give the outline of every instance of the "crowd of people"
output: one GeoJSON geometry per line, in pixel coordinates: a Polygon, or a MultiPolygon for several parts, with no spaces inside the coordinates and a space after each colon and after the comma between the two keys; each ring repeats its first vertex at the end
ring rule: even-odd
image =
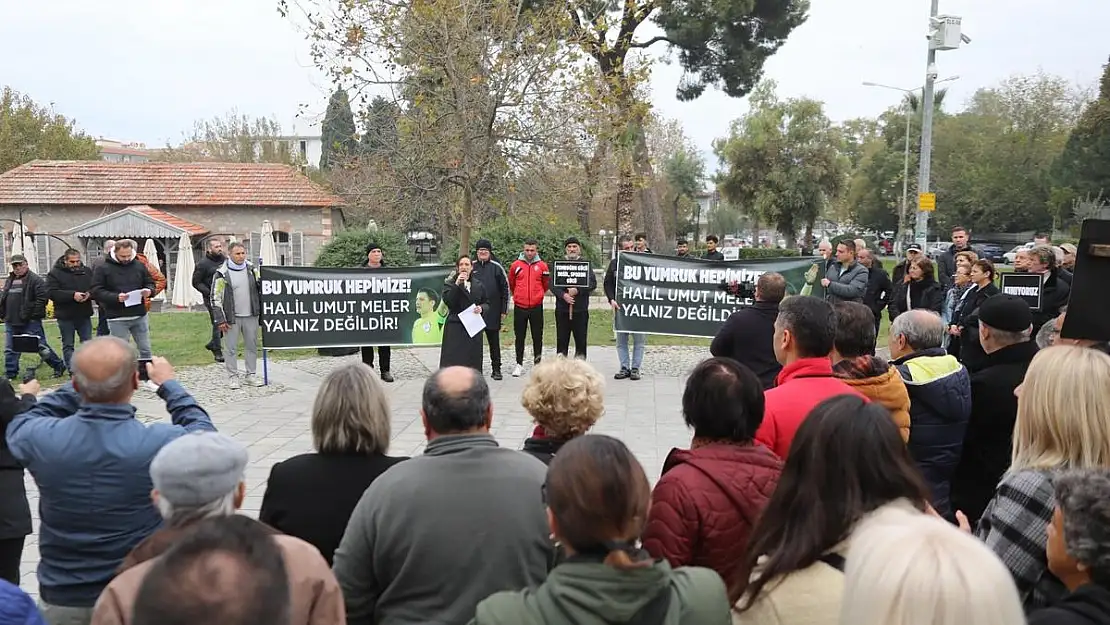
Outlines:
{"type": "MultiPolygon", "coordinates": [[[[217,428],[161,357],[141,363],[139,350],[115,335],[86,341],[71,356],[72,382],[44,395],[35,380],[0,392],[0,591],[0,622],[64,625],[191,625],[629,623],[795,625],[1083,625],[1110,622],[1110,451],[1110,359],[1104,342],[1067,339],[1051,332],[1041,348],[1033,338],[1038,323],[1057,328],[1063,314],[1042,321],[1020,297],[988,295],[970,312],[981,357],[971,363],[951,353],[952,324],[935,310],[910,307],[894,316],[888,339],[890,360],[878,357],[874,307],[829,287],[827,297],[787,296],[783,276],[768,272],[758,279],[755,305],[731,318],[705,358],[687,376],[679,410],[691,433],[690,444],[667,455],[656,483],[622,440],[590,431],[604,415],[605,379],[587,360],[560,355],[535,364],[518,400],[536,424],[519,450],[505,447],[490,433],[496,418],[490,385],[472,363],[447,363],[424,382],[420,413],[427,444],[418,458],[389,456],[392,413],[381,373],[360,362],[339,365],[325,377],[311,410],[313,451],[272,465],[258,521],[239,513],[245,497],[249,450],[217,428]],[[18,589],[21,554],[32,524],[22,481],[25,469],[39,487],[38,605],[18,589]],[[131,396],[139,389],[141,365],[164,401],[172,422],[147,425],[137,422],[131,396]]],[[[855,249],[846,245],[825,275],[860,283],[855,249]]],[[[254,303],[215,290],[224,317],[254,303]]],[[[637,370],[634,346],[623,372],[637,370]]]]}

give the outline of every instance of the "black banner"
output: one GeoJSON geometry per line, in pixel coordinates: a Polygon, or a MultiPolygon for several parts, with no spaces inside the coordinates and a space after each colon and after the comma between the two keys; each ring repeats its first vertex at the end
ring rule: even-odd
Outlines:
{"type": "Polygon", "coordinates": [[[1001,273],[1001,290],[1002,294],[1020,297],[1028,304],[1033,311],[1039,311],[1041,307],[1043,276],[1038,273],[1001,273]]]}
{"type": "Polygon", "coordinates": [[[552,287],[561,288],[587,287],[589,283],[589,274],[592,270],[588,261],[555,260],[552,264],[552,287]]]}
{"type": "Polygon", "coordinates": [[[629,252],[621,252],[618,258],[616,290],[616,299],[620,306],[615,319],[616,331],[623,332],[701,337],[713,337],[726,319],[735,311],[753,302],[732,296],[721,287],[722,283],[738,282],[747,283],[754,289],[754,284],[762,273],[775,272],[782,274],[787,281],[787,294],[801,294],[807,283],[807,272],[819,261],[812,258],[779,258],[732,261],[713,261],[629,252]]]}
{"type": "Polygon", "coordinates": [[[444,280],[452,268],[443,266],[421,267],[385,267],[377,269],[347,269],[262,266],[261,322],[264,347],[270,349],[365,346],[376,345],[440,345],[446,312],[441,305],[444,280]]]}

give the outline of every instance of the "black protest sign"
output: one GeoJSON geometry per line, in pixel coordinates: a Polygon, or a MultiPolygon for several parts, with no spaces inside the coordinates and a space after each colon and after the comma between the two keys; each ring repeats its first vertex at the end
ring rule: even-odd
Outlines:
{"type": "Polygon", "coordinates": [[[588,261],[557,260],[553,262],[553,269],[552,286],[558,288],[585,288],[589,286],[589,274],[592,270],[588,261]]]}
{"type": "Polygon", "coordinates": [[[1012,295],[1023,299],[1033,311],[1039,311],[1041,306],[1043,279],[1042,274],[1024,273],[1002,273],[1001,278],[1001,292],[1005,295],[1012,295]]]}
{"type": "Polygon", "coordinates": [[[1080,238],[1075,257],[1075,262],[1067,312],[1060,334],[1061,338],[1104,342],[1110,340],[1110,315],[1106,314],[1110,307],[1110,291],[1105,287],[1110,281],[1110,220],[1088,219],[1083,221],[1080,238]]]}
{"type": "Polygon", "coordinates": [[[726,289],[731,282],[743,283],[751,290],[760,276],[768,271],[783,274],[787,284],[787,294],[798,294],[806,284],[806,273],[814,264],[814,258],[777,258],[734,261],[712,261],[700,259],[672,257],[622,251],[618,258],[616,289],[616,299],[619,305],[615,322],[617,332],[713,337],[730,314],[753,302],[731,295],[726,289]]]}
{"type": "Polygon", "coordinates": [[[262,280],[261,313],[263,344],[267,349],[365,346],[376,345],[424,345],[440,343],[444,319],[440,305],[445,278],[451,267],[385,267],[377,269],[347,269],[262,266],[261,271],[262,280]]]}

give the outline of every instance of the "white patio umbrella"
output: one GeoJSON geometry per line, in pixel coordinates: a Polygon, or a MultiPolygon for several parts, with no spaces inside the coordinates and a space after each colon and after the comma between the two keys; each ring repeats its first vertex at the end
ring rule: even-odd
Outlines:
{"type": "Polygon", "coordinates": [[[263,220],[260,237],[261,241],[260,249],[258,252],[263,266],[274,266],[278,265],[278,256],[274,240],[272,223],[268,220],[263,220]]]}
{"type": "MultiPolygon", "coordinates": [[[[142,252],[145,257],[160,271],[164,271],[159,258],[156,245],[153,239],[147,239],[142,252]]],[[[156,297],[152,298],[157,301],[165,301],[165,291],[161,291],[156,297]]]]}
{"type": "Polygon", "coordinates": [[[13,228],[10,255],[24,254],[23,233],[21,226],[17,223],[13,228]]]}
{"type": "Polygon", "coordinates": [[[182,233],[179,243],[178,258],[173,283],[173,288],[171,298],[172,305],[179,307],[190,307],[204,303],[201,294],[192,287],[192,275],[195,268],[195,262],[190,239],[188,233],[182,233]]]}
{"type": "Polygon", "coordinates": [[[39,273],[39,268],[37,264],[38,258],[37,249],[34,238],[25,234],[23,240],[23,252],[27,260],[28,270],[34,273],[39,273]]]}

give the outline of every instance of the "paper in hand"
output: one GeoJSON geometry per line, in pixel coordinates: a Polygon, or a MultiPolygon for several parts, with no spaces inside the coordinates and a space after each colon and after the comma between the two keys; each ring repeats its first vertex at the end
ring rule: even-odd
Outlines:
{"type": "Polygon", "coordinates": [[[132,291],[126,293],[127,299],[123,303],[126,307],[134,306],[142,304],[143,296],[141,289],[132,291]]]}
{"type": "Polygon", "coordinates": [[[476,305],[473,305],[459,314],[459,318],[471,338],[475,337],[487,327],[484,318],[476,305]]]}

